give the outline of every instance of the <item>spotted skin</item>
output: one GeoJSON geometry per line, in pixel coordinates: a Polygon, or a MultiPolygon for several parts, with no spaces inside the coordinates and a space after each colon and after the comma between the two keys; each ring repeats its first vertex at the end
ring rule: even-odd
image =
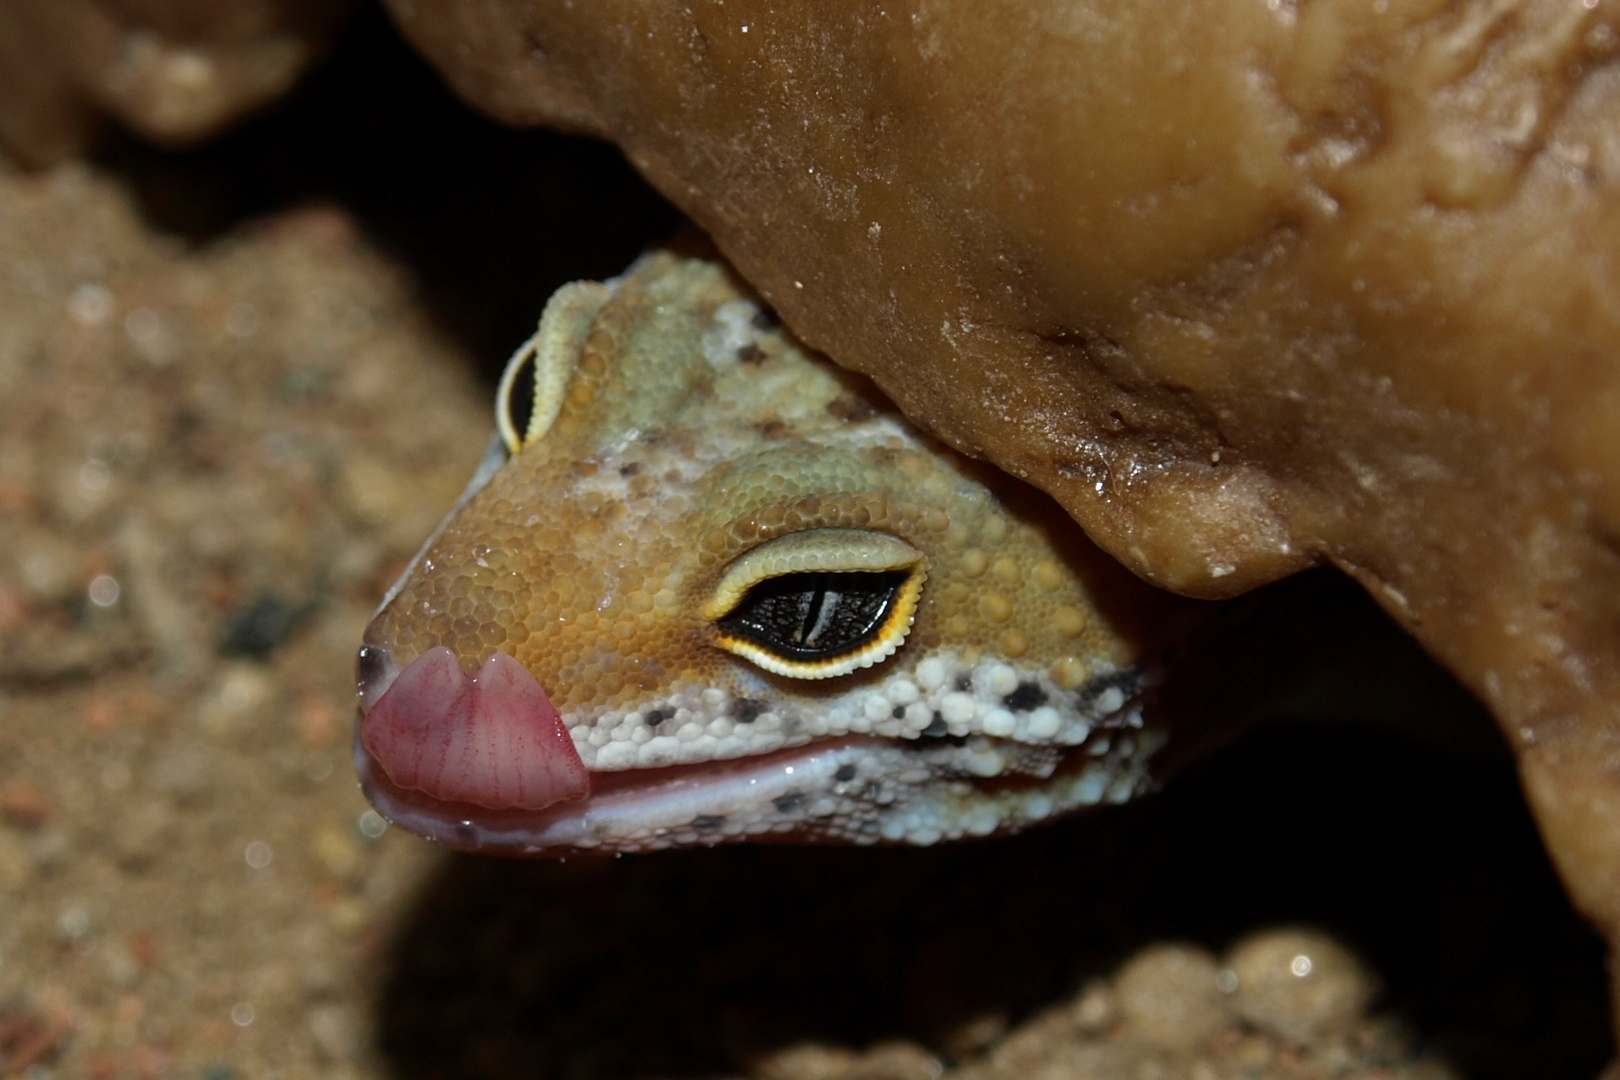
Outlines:
{"type": "Polygon", "coordinates": [[[523,854],[586,849],[628,851],[751,837],[923,843],[1020,827],[1079,806],[1126,799],[1148,784],[1147,761],[1162,740],[1141,721],[1146,672],[1131,618],[1150,603],[1042,494],[951,452],[912,428],[867,384],[805,351],[717,264],[659,253],[646,257],[551,335],[571,365],[554,424],[511,456],[498,452],[377,613],[364,638],[361,689],[363,711],[416,656],[444,645],[469,675],[504,651],[533,673],[558,711],[595,786],[590,799],[538,812],[492,811],[399,788],[358,743],[356,760],[373,801],[404,826],[464,848],[523,854]],[[813,679],[774,674],[728,648],[712,616],[717,588],[733,566],[764,543],[814,530],[820,559],[841,559],[840,537],[898,539],[915,551],[923,588],[893,650],[849,674],[813,679]]]}

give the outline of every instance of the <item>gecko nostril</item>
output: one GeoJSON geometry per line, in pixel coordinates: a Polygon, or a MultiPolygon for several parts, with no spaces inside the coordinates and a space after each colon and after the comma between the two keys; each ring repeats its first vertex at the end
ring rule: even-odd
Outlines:
{"type": "Polygon", "coordinates": [[[356,661],[357,692],[362,714],[366,714],[392,685],[399,673],[399,668],[393,661],[391,653],[388,649],[368,643],[360,648],[356,661]]]}

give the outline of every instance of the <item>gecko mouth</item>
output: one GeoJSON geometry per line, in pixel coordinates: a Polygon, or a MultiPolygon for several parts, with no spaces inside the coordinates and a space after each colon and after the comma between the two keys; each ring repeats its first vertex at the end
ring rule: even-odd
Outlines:
{"type": "Polygon", "coordinates": [[[1084,805],[1122,802],[1143,790],[1147,779],[1126,754],[1092,758],[1082,752],[1068,754],[1049,777],[1005,777],[988,780],[942,779],[920,759],[916,748],[899,740],[853,734],[741,759],[591,774],[591,794],[538,811],[494,810],[398,787],[356,736],[353,758],[364,794],[387,820],[419,836],[464,851],[518,857],[551,857],[579,853],[643,852],[678,847],[707,846],[745,839],[794,842],[903,843],[923,844],[1020,828],[1084,805]]]}
{"type": "Polygon", "coordinates": [[[1145,759],[1152,749],[1140,732],[1123,732],[1077,746],[1034,748],[983,736],[903,738],[856,734],[834,735],[780,750],[728,759],[614,770],[586,770],[562,720],[537,680],[512,657],[498,652],[474,675],[464,673],[454,653],[439,646],[399,670],[386,650],[369,644],[359,657],[360,705],[354,745],[355,766],[366,795],[386,818],[412,832],[458,849],[508,855],[560,855],[575,851],[627,852],[755,839],[926,843],[1017,828],[1078,806],[1125,799],[1146,786],[1145,759]],[[962,765],[990,745],[1039,755],[1040,767],[988,777],[962,765]]]}
{"type": "MultiPolygon", "coordinates": [[[[866,759],[882,740],[853,736],[752,757],[692,765],[592,773],[590,795],[537,811],[493,810],[470,803],[444,800],[396,785],[356,737],[354,758],[364,792],[385,818],[411,832],[460,850],[509,855],[560,855],[575,851],[631,851],[717,843],[739,838],[775,834],[785,838],[805,829],[803,810],[815,810],[817,795],[850,771],[853,762],[866,759]]],[[[826,806],[836,812],[836,799],[826,806]]]]}

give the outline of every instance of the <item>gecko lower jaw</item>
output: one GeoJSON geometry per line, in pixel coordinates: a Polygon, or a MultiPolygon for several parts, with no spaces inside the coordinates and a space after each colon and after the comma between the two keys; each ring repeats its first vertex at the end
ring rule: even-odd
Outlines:
{"type": "Polygon", "coordinates": [[[987,737],[891,738],[869,735],[833,736],[757,755],[653,767],[588,772],[541,685],[514,659],[499,652],[475,675],[467,676],[449,649],[430,650],[400,670],[384,649],[368,645],[360,654],[360,707],[354,744],[355,766],[367,797],[386,818],[412,832],[458,849],[518,856],[565,855],[571,852],[634,852],[748,839],[921,844],[1018,828],[1083,805],[1123,801],[1147,787],[1146,761],[1157,745],[1151,732],[1119,728],[1087,745],[1040,749],[987,737]],[[984,775],[962,765],[995,748],[1039,752],[1042,765],[1021,774],[984,775]]]}
{"type": "Polygon", "coordinates": [[[747,758],[592,774],[592,792],[583,800],[560,803],[539,811],[497,810],[440,799],[396,786],[356,737],[353,758],[365,795],[388,821],[420,836],[463,851],[521,857],[643,852],[679,847],[708,846],[745,839],[754,841],[928,844],[1022,828],[1083,806],[1123,802],[1150,787],[1145,768],[1149,745],[1139,754],[1120,744],[1109,755],[1072,754],[1049,778],[1005,777],[989,781],[940,777],[918,768],[914,748],[901,741],[868,736],[845,736],[747,758]]]}

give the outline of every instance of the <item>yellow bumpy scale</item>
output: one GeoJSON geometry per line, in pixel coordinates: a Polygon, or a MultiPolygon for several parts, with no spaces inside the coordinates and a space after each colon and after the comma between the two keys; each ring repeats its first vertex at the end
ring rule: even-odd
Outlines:
{"type": "Polygon", "coordinates": [[[448,646],[469,676],[500,650],[532,672],[559,713],[594,786],[590,798],[536,812],[484,811],[390,790],[360,747],[356,756],[373,798],[393,820],[460,847],[521,853],[574,849],[637,850],[765,835],[917,844],[1021,826],[1082,805],[1124,800],[1147,784],[1146,762],[1160,740],[1142,723],[1141,694],[1148,681],[1127,624],[1141,593],[1043,494],[946,449],[909,425],[869,384],[804,351],[719,264],[657,252],[613,283],[568,285],[549,304],[539,332],[516,356],[499,391],[497,444],[466,495],[385,602],[365,636],[376,697],[391,675],[434,646],[448,646]]]}

